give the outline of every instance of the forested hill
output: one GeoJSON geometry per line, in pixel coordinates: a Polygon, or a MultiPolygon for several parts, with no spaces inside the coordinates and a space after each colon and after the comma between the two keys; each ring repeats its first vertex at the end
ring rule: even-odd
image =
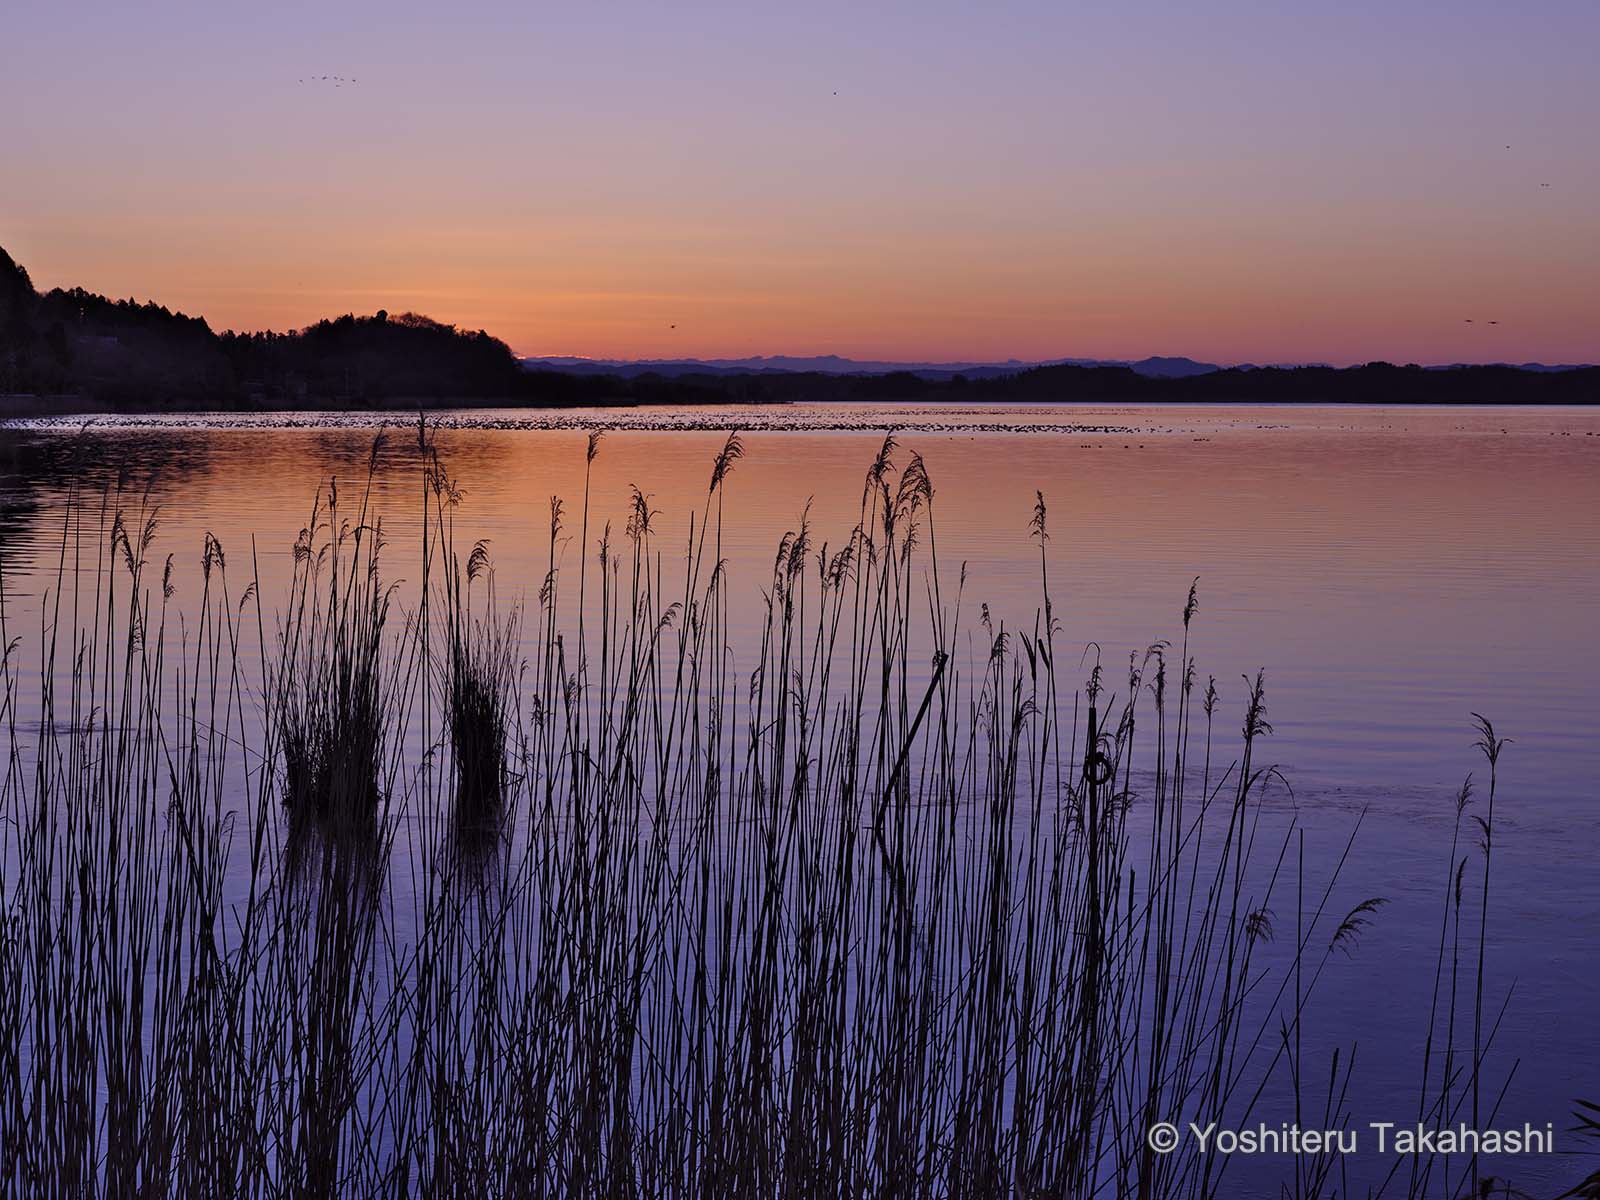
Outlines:
{"type": "Polygon", "coordinates": [[[414,398],[516,398],[530,395],[532,381],[505,344],[482,331],[469,332],[414,314],[337,317],[291,333],[215,333],[206,322],[153,303],[111,299],[76,288],[37,293],[26,271],[0,248],[0,392],[82,396],[117,406],[273,406],[374,403],[414,398]]]}
{"type": "Polygon", "coordinates": [[[319,322],[297,333],[223,334],[220,341],[236,375],[250,393],[275,399],[312,397],[376,401],[401,398],[516,398],[530,394],[530,379],[506,344],[482,331],[468,332],[411,312],[392,317],[382,310],[370,317],[343,316],[319,322]]]}

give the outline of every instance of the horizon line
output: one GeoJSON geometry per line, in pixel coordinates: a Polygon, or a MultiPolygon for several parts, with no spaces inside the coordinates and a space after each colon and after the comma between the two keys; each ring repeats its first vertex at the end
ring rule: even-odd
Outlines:
{"type": "Polygon", "coordinates": [[[512,350],[520,362],[561,360],[598,365],[698,364],[707,365],[782,360],[814,360],[829,359],[856,364],[878,364],[894,367],[939,369],[1020,367],[1025,369],[1061,365],[1135,365],[1155,361],[1186,362],[1219,370],[1247,368],[1264,369],[1325,368],[1341,370],[1373,365],[1433,368],[1468,367],[1552,368],[1585,369],[1600,365],[1593,361],[1547,361],[1539,359],[1460,359],[1425,361],[1419,359],[1363,358],[1342,362],[1326,359],[1256,361],[1248,359],[1228,362],[1193,357],[1187,354],[1147,353],[1141,357],[1084,355],[1080,354],[1040,358],[950,359],[905,359],[889,357],[861,358],[834,352],[734,354],[625,357],[567,353],[528,353],[512,350]]]}

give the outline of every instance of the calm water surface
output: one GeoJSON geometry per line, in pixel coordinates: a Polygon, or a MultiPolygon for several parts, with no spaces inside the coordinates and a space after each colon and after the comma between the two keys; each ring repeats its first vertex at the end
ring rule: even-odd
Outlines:
{"type": "MultiPolygon", "coordinates": [[[[489,537],[500,591],[535,596],[548,565],[550,496],[567,502],[560,563],[576,566],[586,429],[609,428],[594,469],[590,543],[608,519],[620,531],[632,484],[651,495],[665,546],[688,535],[725,429],[744,429],[747,454],[728,481],[726,554],[753,628],[776,542],[809,505],[814,539],[842,545],[857,517],[863,475],[887,430],[924,458],[936,492],[933,529],[942,570],[967,566],[966,603],[1028,626],[1038,602],[1039,555],[1027,532],[1037,489],[1050,507],[1049,570],[1064,643],[1120,673],[1129,653],[1178,636],[1187,587],[1198,576],[1200,607],[1190,642],[1201,676],[1217,677],[1227,738],[1235,735],[1245,673],[1265,669],[1273,733],[1266,752],[1294,787],[1290,806],[1311,841],[1335,851],[1362,819],[1346,891],[1392,901],[1354,955],[1326,976],[1316,1015],[1341,1040],[1359,1039],[1356,1119],[1405,1119],[1414,1084],[1457,787],[1469,770],[1486,777],[1468,722],[1477,710],[1514,740],[1502,759],[1489,965],[1500,989],[1515,988],[1497,1044],[1518,1066],[1501,1110],[1504,1124],[1568,1124],[1572,1097],[1599,1098],[1600,882],[1600,667],[1594,618],[1600,611],[1600,410],[1041,406],[1011,410],[813,408],[452,413],[441,416],[438,442],[465,491],[457,528],[469,539],[489,537]]],[[[379,417],[290,414],[270,417],[97,418],[80,439],[78,420],[0,424],[0,547],[13,628],[26,628],[54,574],[63,500],[72,471],[149,493],[162,512],[157,558],[177,553],[180,601],[197,594],[202,535],[213,531],[236,564],[255,550],[266,596],[290,574],[292,542],[326,479],[359,482],[379,417]]],[[[417,501],[412,429],[394,429],[377,488],[392,547],[389,570],[405,575],[417,501]]],[[[1569,1186],[1590,1165],[1572,1159],[1517,1163],[1519,1184],[1569,1186]]]]}

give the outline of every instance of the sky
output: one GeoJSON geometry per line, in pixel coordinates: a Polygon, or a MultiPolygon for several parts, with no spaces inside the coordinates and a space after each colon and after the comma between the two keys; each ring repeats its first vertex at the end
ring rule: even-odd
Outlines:
{"type": "Polygon", "coordinates": [[[1600,361],[1600,94],[1600,5],[1591,0],[1303,3],[945,3],[539,4],[520,1],[263,4],[8,0],[0,34],[0,242],[42,287],[79,285],[205,315],[216,329],[294,328],[337,313],[412,310],[501,337],[520,353],[632,358],[837,353],[858,358],[953,361],[1184,354],[1216,362],[1600,361]]]}

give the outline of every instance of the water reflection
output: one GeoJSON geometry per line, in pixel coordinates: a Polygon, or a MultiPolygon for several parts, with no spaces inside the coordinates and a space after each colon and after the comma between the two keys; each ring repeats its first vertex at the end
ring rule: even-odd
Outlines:
{"type": "MultiPolygon", "coordinates": [[[[722,425],[744,423],[747,458],[728,480],[725,545],[736,659],[749,663],[775,547],[807,512],[817,547],[843,545],[857,518],[863,473],[889,424],[927,461],[937,517],[925,528],[951,578],[965,564],[967,612],[984,605],[1009,629],[1033,612],[1041,564],[1027,527],[1036,488],[1049,498],[1053,536],[1046,549],[1065,646],[1097,645],[1109,674],[1156,639],[1175,638],[1189,581],[1202,578],[1192,649],[1218,680],[1229,722],[1245,698],[1239,675],[1265,667],[1275,734],[1268,743],[1310,832],[1342,838],[1359,812],[1368,813],[1353,887],[1391,899],[1390,914],[1328,991],[1330,1004],[1357,1011],[1379,993],[1417,1011],[1394,967],[1427,952],[1426,921],[1462,775],[1473,767],[1466,714],[1483,710],[1517,740],[1507,752],[1502,865],[1510,907],[1490,946],[1500,969],[1520,982],[1502,1036],[1524,1059],[1506,1103],[1531,1119],[1564,1122],[1568,1098],[1593,1089],[1585,1068],[1600,1059],[1600,1038],[1586,1014],[1597,971],[1590,940],[1600,898],[1588,861],[1597,842],[1600,686],[1591,628],[1600,597],[1600,415],[1590,410],[1122,409],[964,413],[950,410],[562,414],[566,428],[527,428],[524,414],[451,414],[436,440],[464,494],[452,517],[461,546],[487,538],[500,596],[531,601],[554,572],[571,595],[585,566],[595,584],[596,544],[608,522],[620,538],[635,485],[649,498],[662,545],[683,545],[699,527],[722,425]],[[587,543],[575,518],[550,540],[550,496],[564,497],[574,514],[585,487],[586,424],[617,427],[594,461],[587,543]]],[[[374,431],[369,423],[311,418],[270,428],[190,420],[0,429],[0,545],[11,630],[39,628],[34,598],[54,582],[63,502],[73,486],[160,505],[159,555],[176,554],[175,607],[194,617],[205,535],[215,535],[265,596],[268,647],[295,569],[293,546],[328,478],[347,486],[363,476],[374,431]]],[[[421,451],[405,425],[388,438],[373,483],[373,507],[385,517],[385,577],[403,580],[396,602],[405,614],[420,609],[421,451]]],[[[491,870],[505,832],[490,773],[456,782],[452,829],[464,877],[491,870]]],[[[367,854],[333,855],[334,870],[385,860],[375,822],[367,854]]],[[[327,837],[307,838],[289,849],[325,872],[327,837]]],[[[518,629],[513,662],[540,657],[539,630],[518,629]]],[[[988,647],[961,648],[969,675],[988,647]]],[[[514,769],[519,747],[486,753],[514,769]]]]}

